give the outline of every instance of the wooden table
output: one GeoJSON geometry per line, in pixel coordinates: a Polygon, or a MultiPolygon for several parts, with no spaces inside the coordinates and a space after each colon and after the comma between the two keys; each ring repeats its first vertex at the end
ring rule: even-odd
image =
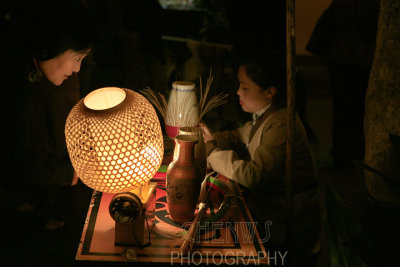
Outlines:
{"type": "MultiPolygon", "coordinates": [[[[115,223],[109,213],[109,204],[114,194],[94,192],[90,204],[76,256],[76,261],[103,261],[124,262],[131,261],[176,264],[191,263],[196,264],[264,264],[268,263],[267,255],[263,246],[259,241],[260,239],[251,215],[242,196],[239,186],[230,180],[219,175],[217,180],[224,184],[224,191],[230,191],[231,196],[229,206],[224,213],[221,219],[213,223],[213,229],[201,231],[200,240],[188,255],[182,255],[179,251],[179,245],[170,247],[176,239],[184,233],[182,227],[171,220],[168,213],[165,188],[166,170],[167,165],[163,165],[153,178],[152,181],[157,183],[156,198],[155,224],[151,233],[150,246],[145,247],[131,246],[118,246],[114,245],[115,223]]],[[[221,211],[216,206],[215,212],[221,211]]]]}

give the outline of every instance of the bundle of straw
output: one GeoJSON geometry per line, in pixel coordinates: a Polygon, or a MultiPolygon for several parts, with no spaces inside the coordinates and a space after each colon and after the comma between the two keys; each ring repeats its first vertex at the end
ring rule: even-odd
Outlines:
{"type": "Polygon", "coordinates": [[[147,89],[141,90],[141,92],[155,107],[160,113],[164,120],[165,122],[167,107],[168,107],[166,99],[162,93],[152,91],[149,87],[145,88],[147,89]]]}
{"type": "Polygon", "coordinates": [[[200,77],[200,93],[199,106],[200,110],[198,123],[199,123],[204,116],[206,114],[213,109],[228,102],[226,98],[230,95],[222,93],[215,95],[206,103],[207,97],[209,93],[213,81],[212,70],[213,69],[210,69],[210,73],[206,83],[205,89],[204,89],[201,76],[200,77]]]}
{"type": "MultiPolygon", "coordinates": [[[[211,87],[213,81],[212,70],[211,68],[208,79],[204,88],[201,75],[199,77],[200,80],[198,106],[199,104],[199,112],[197,125],[206,114],[213,109],[228,102],[227,97],[229,96],[228,94],[220,93],[211,97],[207,102],[207,100],[211,87]]],[[[167,118],[168,111],[168,109],[174,108],[168,105],[165,97],[162,93],[152,91],[148,86],[147,88],[140,91],[155,107],[159,112],[165,121],[170,121],[174,122],[172,118],[167,118]]],[[[190,116],[190,114],[182,114],[182,116],[190,116]]],[[[188,124],[183,126],[189,126],[188,124]]]]}
{"type": "Polygon", "coordinates": [[[180,251],[182,252],[182,256],[193,250],[193,247],[196,241],[196,237],[198,233],[198,226],[201,220],[206,213],[206,204],[204,203],[199,203],[199,208],[198,212],[193,221],[190,227],[186,233],[181,239],[182,243],[180,247],[180,251]]]}

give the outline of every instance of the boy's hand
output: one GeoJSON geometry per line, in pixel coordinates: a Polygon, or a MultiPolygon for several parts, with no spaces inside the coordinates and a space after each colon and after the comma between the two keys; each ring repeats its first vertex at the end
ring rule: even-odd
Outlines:
{"type": "Polygon", "coordinates": [[[210,130],[207,126],[207,125],[202,122],[200,122],[199,125],[200,129],[201,128],[203,136],[204,143],[205,143],[214,139],[212,132],[210,130]]]}

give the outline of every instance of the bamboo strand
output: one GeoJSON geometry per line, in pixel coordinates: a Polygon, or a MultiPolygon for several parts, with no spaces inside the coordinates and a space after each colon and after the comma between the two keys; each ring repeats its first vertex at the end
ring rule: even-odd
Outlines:
{"type": "Polygon", "coordinates": [[[200,92],[199,109],[200,107],[199,114],[199,121],[198,119],[199,123],[204,116],[204,115],[213,109],[228,102],[227,100],[224,100],[230,95],[221,93],[217,95],[212,97],[208,102],[206,101],[213,81],[212,71],[211,67],[210,71],[205,88],[205,90],[202,85],[202,79],[200,75],[200,92]]]}
{"type": "Polygon", "coordinates": [[[212,69],[210,69],[210,73],[207,81],[205,94],[204,99],[204,100],[203,107],[204,105],[206,100],[211,87],[212,81],[213,83],[212,69]]]}
{"type": "Polygon", "coordinates": [[[157,95],[149,88],[148,88],[144,90],[141,90],[141,93],[145,95],[148,100],[155,106],[160,113],[163,118],[165,119],[166,117],[166,113],[167,105],[165,104],[165,100],[164,96],[159,93],[157,93],[157,95]],[[161,98],[163,102],[160,102],[159,98],[161,98]]]}
{"type": "Polygon", "coordinates": [[[199,107],[201,111],[203,108],[202,104],[203,98],[203,91],[202,78],[200,74],[199,78],[200,82],[200,89],[199,87],[200,96],[199,107]]]}
{"type": "Polygon", "coordinates": [[[196,240],[196,238],[198,230],[198,226],[202,218],[205,216],[206,212],[206,205],[208,193],[209,193],[212,187],[209,187],[208,191],[207,189],[207,177],[208,177],[215,173],[214,170],[213,172],[206,174],[206,175],[201,185],[199,197],[199,210],[192,223],[190,227],[182,239],[183,239],[183,242],[180,247],[182,254],[186,254],[193,249],[193,246],[196,240]]]}
{"type": "Polygon", "coordinates": [[[194,243],[196,242],[196,237],[198,233],[198,226],[206,211],[206,207],[205,203],[200,203],[199,206],[199,210],[189,229],[185,235],[184,234],[184,239],[182,245],[180,246],[180,250],[182,253],[182,255],[186,255],[189,251],[192,251],[194,243]]]}
{"type": "Polygon", "coordinates": [[[201,111],[199,117],[199,121],[201,120],[204,115],[213,109],[221,105],[228,103],[228,100],[225,99],[228,97],[228,94],[222,94],[222,93],[218,95],[212,97],[208,103],[207,103],[205,108],[201,111]]]}
{"type": "MultiPolygon", "coordinates": [[[[208,94],[211,87],[212,81],[213,80],[212,73],[212,69],[210,69],[209,77],[208,78],[206,84],[205,90],[200,100],[200,109],[203,110],[208,94]]],[[[203,87],[200,89],[203,90],[203,87]]]]}

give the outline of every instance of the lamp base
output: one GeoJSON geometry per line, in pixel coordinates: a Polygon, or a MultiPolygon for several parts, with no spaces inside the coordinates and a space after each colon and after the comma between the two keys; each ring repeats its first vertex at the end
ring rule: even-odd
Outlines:
{"type": "Polygon", "coordinates": [[[149,242],[149,236],[151,231],[154,224],[155,216],[156,188],[157,183],[149,183],[144,185],[129,192],[132,198],[131,200],[136,202],[139,207],[140,212],[139,212],[137,217],[130,223],[121,223],[116,221],[115,226],[115,245],[133,245],[142,246],[149,242]],[[137,198],[133,197],[132,194],[134,194],[137,198]]]}

